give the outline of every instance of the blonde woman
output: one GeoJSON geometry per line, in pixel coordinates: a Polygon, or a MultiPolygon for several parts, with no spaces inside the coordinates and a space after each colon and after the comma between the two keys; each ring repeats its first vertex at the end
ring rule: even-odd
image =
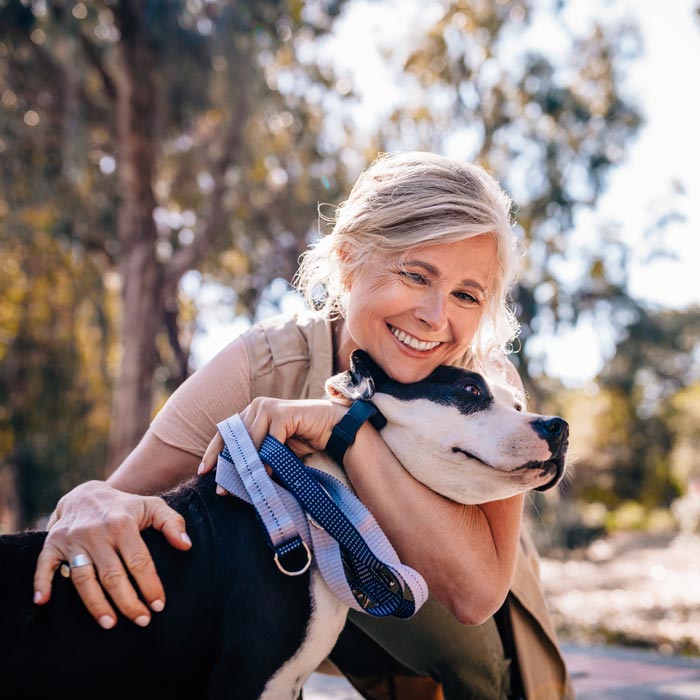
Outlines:
{"type": "MultiPolygon", "coordinates": [[[[510,201],[492,177],[479,167],[428,153],[418,152],[380,156],[359,178],[346,201],[338,208],[332,232],[306,253],[296,280],[314,312],[304,318],[279,318],[261,323],[234,341],[178,389],[152,423],[141,442],[107,482],[90,482],[74,489],[59,502],[36,570],[35,601],[40,605],[49,600],[52,574],[60,562],[85,554],[93,564],[75,570],[72,579],[89,612],[106,629],[117,623],[116,607],[129,619],[145,627],[167,599],[139,530],[156,526],[177,548],[189,548],[183,520],[160,499],[148,496],[213,467],[216,439],[200,463],[218,422],[237,411],[258,443],[268,431],[300,452],[323,448],[345,409],[323,399],[323,383],[332,373],[347,369],[351,350],[361,347],[393,378],[404,382],[421,380],[440,364],[459,364],[481,372],[523,396],[519,378],[505,356],[519,328],[506,299],[517,275],[518,251],[510,219],[510,201]],[[141,596],[131,587],[126,570],[134,578],[141,596]]],[[[353,614],[332,658],[367,698],[445,697],[450,699],[526,697],[532,699],[570,697],[567,675],[541,594],[533,561],[519,544],[523,496],[477,506],[458,505],[427,489],[404,471],[373,427],[367,422],[345,454],[344,466],[356,491],[375,516],[406,563],[422,571],[433,597],[412,621],[376,620],[353,614]]]]}

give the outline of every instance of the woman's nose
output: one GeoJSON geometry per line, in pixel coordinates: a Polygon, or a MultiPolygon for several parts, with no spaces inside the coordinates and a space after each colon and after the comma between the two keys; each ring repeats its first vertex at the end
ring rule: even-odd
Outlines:
{"type": "Polygon", "coordinates": [[[435,292],[430,293],[416,309],[416,314],[417,318],[432,329],[436,330],[445,326],[447,321],[447,301],[442,293],[435,292]]]}

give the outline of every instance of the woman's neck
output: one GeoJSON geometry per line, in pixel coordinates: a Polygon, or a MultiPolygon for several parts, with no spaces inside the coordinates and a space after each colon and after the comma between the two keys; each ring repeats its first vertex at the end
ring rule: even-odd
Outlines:
{"type": "Polygon", "coordinates": [[[341,318],[333,321],[332,325],[334,360],[334,372],[337,373],[350,369],[349,361],[351,352],[359,347],[349,333],[345,320],[341,318]]]}

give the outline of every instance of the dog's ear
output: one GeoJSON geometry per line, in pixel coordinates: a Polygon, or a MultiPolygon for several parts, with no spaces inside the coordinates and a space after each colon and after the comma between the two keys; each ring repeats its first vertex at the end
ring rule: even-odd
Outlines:
{"type": "Polygon", "coordinates": [[[356,349],[351,353],[350,362],[352,369],[367,374],[372,377],[376,384],[379,383],[388,376],[384,371],[371,357],[367,352],[361,349],[356,349]]]}
{"type": "Polygon", "coordinates": [[[367,353],[361,350],[354,350],[350,359],[351,370],[335,375],[327,380],[325,387],[326,391],[330,398],[344,403],[360,399],[368,400],[375,394],[375,383],[374,376],[384,375],[383,372],[367,353]]]}

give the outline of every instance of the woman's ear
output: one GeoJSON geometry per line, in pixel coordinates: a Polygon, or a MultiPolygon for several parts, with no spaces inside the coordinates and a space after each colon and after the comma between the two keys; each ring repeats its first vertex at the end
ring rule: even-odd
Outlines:
{"type": "Polygon", "coordinates": [[[351,271],[352,267],[350,263],[351,255],[346,245],[341,243],[336,250],[336,254],[340,269],[340,273],[341,283],[344,290],[349,291],[354,280],[354,275],[351,271]]]}

